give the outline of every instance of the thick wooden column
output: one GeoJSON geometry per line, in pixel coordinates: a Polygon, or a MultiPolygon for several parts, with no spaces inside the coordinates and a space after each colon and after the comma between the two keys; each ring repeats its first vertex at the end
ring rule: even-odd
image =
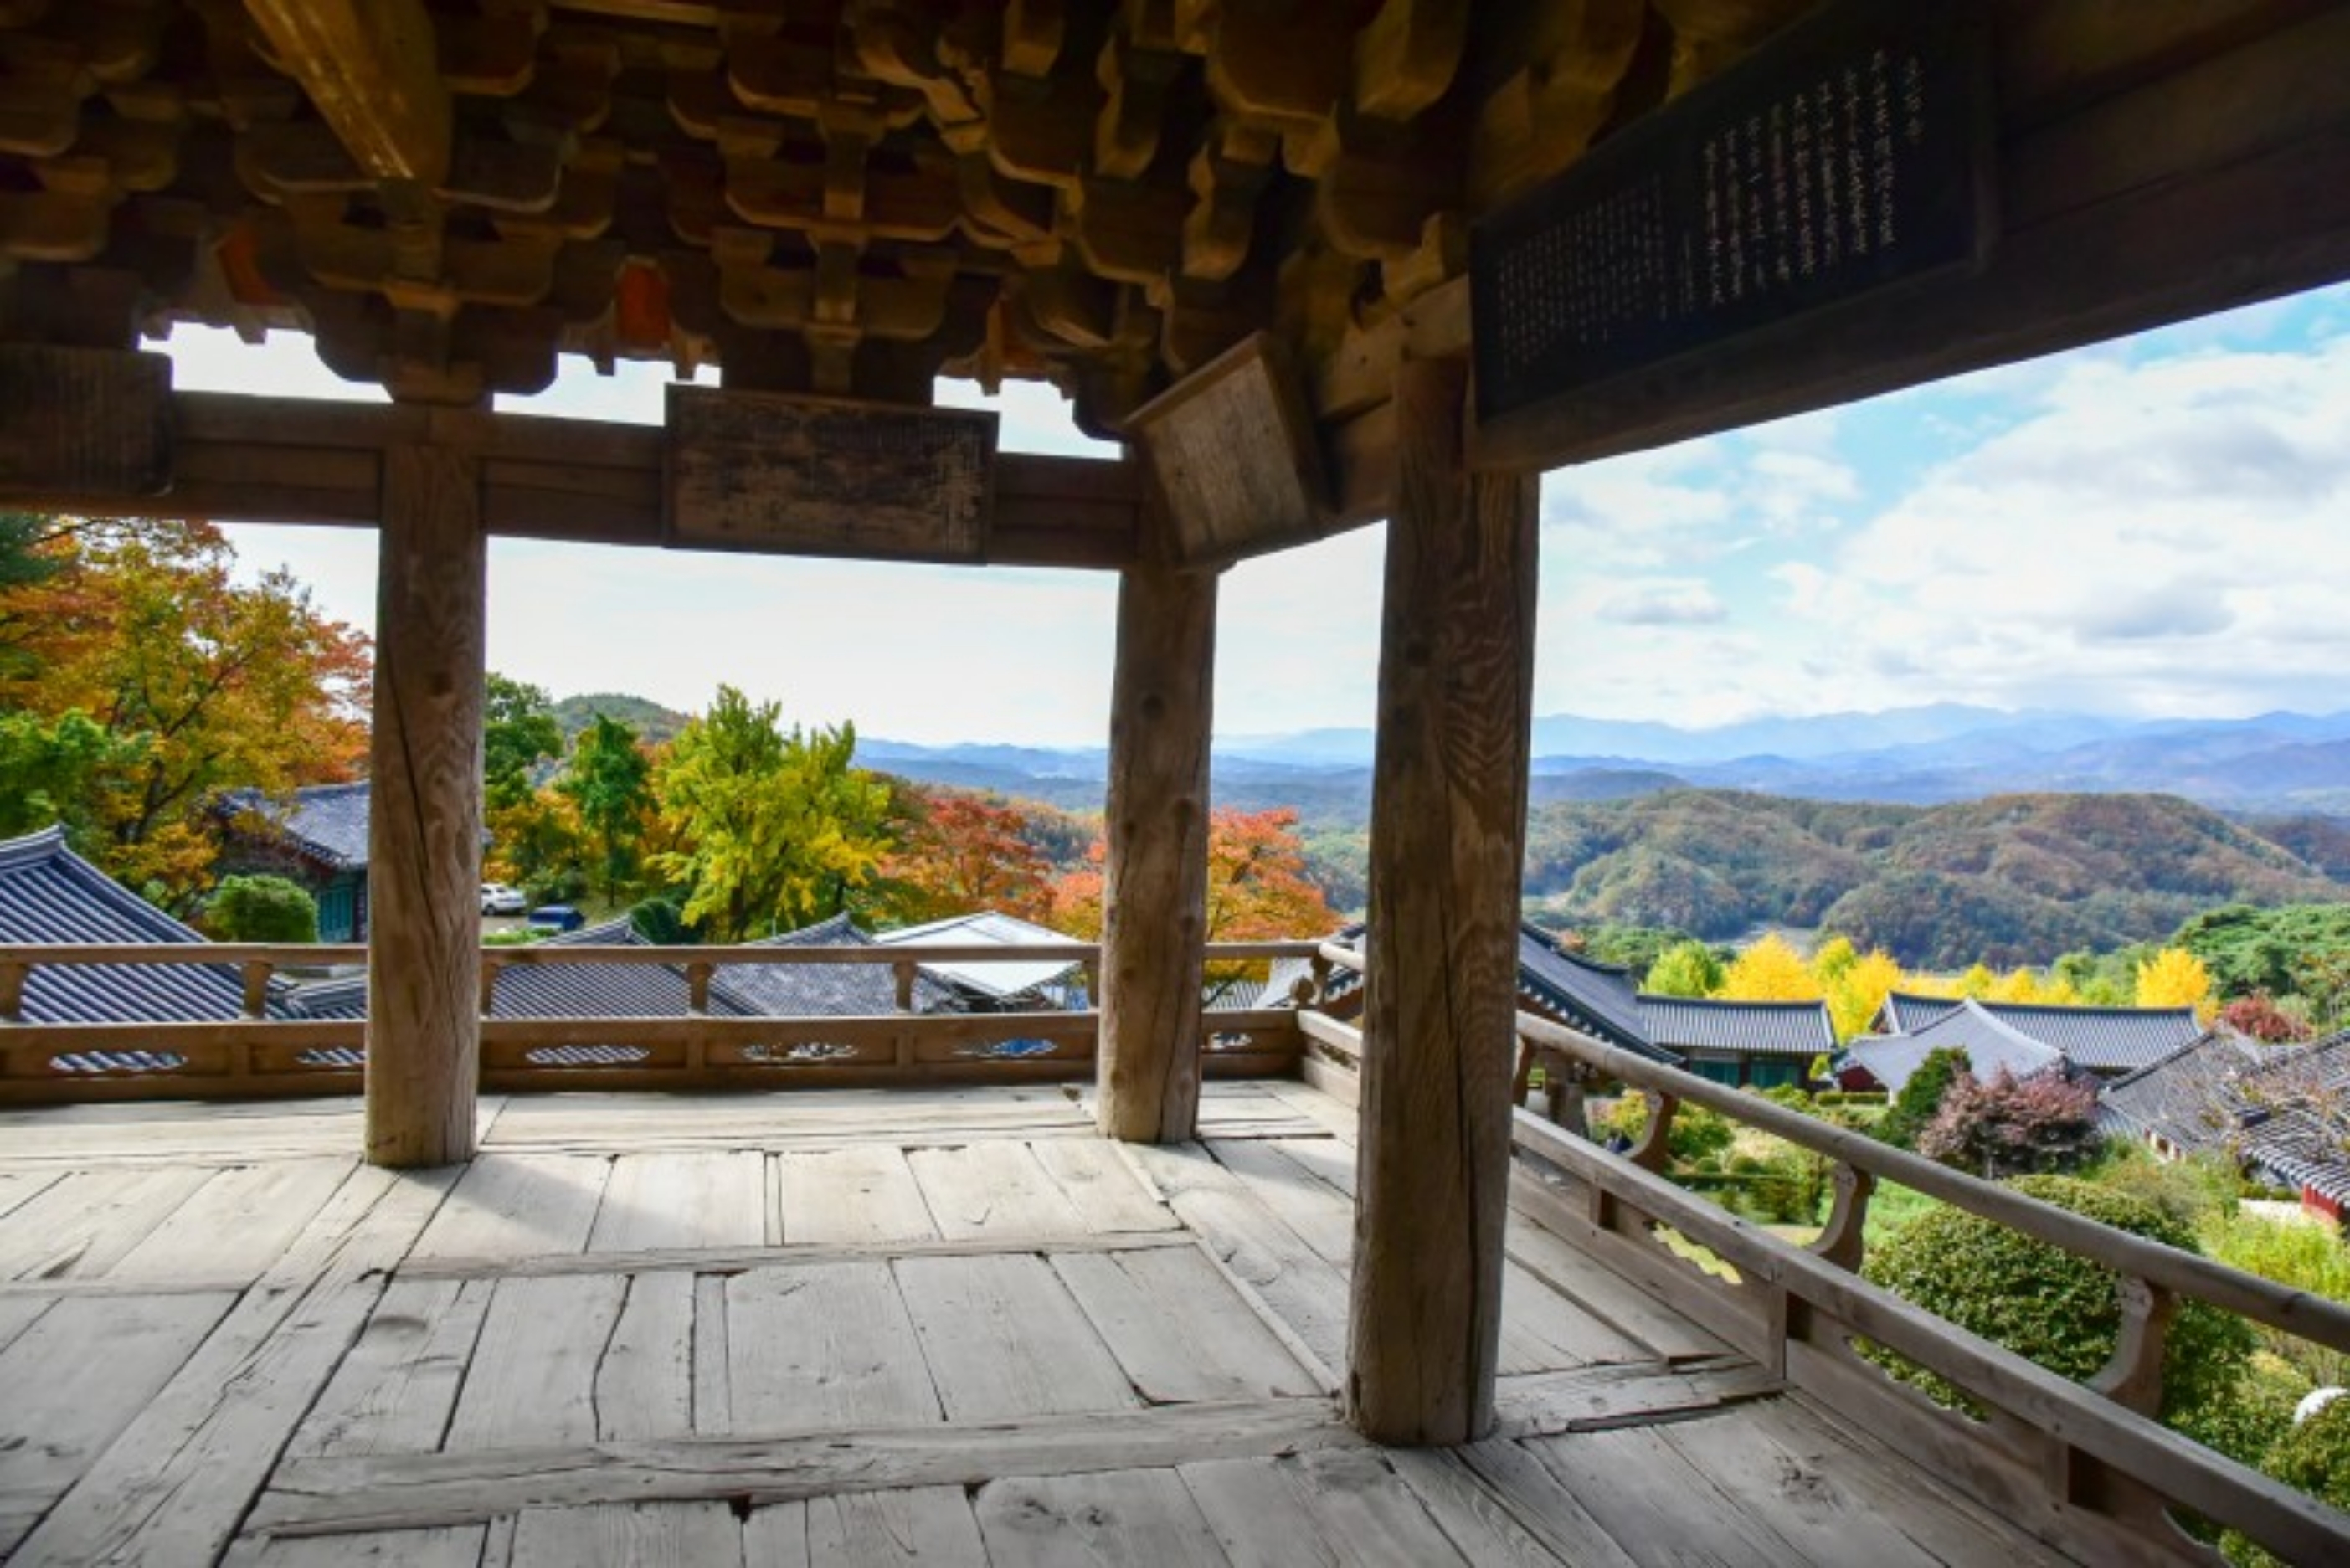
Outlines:
{"type": "Polygon", "coordinates": [[[1446,360],[1406,363],[1398,378],[1399,483],[1388,539],[1370,852],[1361,1133],[1347,1402],[1350,1422],[1370,1438],[1396,1445],[1453,1444],[1478,1438],[1492,1422],[1509,1168],[1518,918],[1528,780],[1537,523],[1536,479],[1467,474],[1461,447],[1466,366],[1446,360]]]}
{"type": "Polygon", "coordinates": [[[1179,1142],[1193,1136],[1199,1098],[1216,575],[1144,566],[1123,574],[1119,597],[1106,827],[1107,850],[1097,1083],[1098,1125],[1105,1135],[1133,1142],[1179,1142]]]}
{"type": "Polygon", "coordinates": [[[485,537],[481,527],[477,460],[436,446],[392,445],[384,453],[372,745],[369,892],[369,993],[366,1075],[367,1158],[380,1166],[426,1167],[463,1161],[473,1153],[479,1061],[482,735],[485,649],[485,537]]]}

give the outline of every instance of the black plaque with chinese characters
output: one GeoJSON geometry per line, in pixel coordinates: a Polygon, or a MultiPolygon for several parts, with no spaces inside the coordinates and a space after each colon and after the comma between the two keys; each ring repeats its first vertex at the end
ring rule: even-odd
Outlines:
{"type": "Polygon", "coordinates": [[[1472,231],[1471,283],[1479,415],[1482,421],[1762,328],[1940,271],[1980,264],[1991,237],[1991,80],[1983,9],[1975,0],[1846,0],[1784,32],[1720,78],[1626,129],[1550,183],[1480,220],[1472,231]]]}

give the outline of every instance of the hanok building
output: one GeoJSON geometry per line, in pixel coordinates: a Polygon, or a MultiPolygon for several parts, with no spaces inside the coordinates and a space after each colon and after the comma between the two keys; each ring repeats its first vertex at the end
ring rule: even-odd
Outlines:
{"type": "Polygon", "coordinates": [[[299,787],[281,800],[250,790],[231,792],[215,806],[227,840],[220,861],[223,872],[266,872],[287,877],[307,888],[317,902],[319,940],[329,943],[363,942],[368,935],[368,876],[370,784],[359,783],[299,787]]]}
{"type": "MultiPolygon", "coordinates": [[[[1832,1022],[1824,1003],[1685,999],[1641,992],[1628,969],[1595,961],[1560,946],[1542,929],[1524,923],[1519,931],[1517,988],[1521,1007],[1654,1060],[1683,1065],[1705,1079],[1732,1086],[1800,1086],[1813,1080],[1812,1067],[1836,1048],[1832,1022]]],[[[1325,1007],[1350,1017],[1362,989],[1355,976],[1340,975],[1322,997],[1325,1007]]],[[[1301,970],[1294,964],[1277,971],[1268,990],[1280,995],[1301,970]]],[[[1364,930],[1358,924],[1339,934],[1337,941],[1359,949],[1364,930]]]]}
{"type": "Polygon", "coordinates": [[[2204,1034],[2193,1007],[2143,1008],[2013,1003],[1968,999],[1932,998],[1898,992],[1889,994],[1870,1029],[1877,1035],[1921,1034],[1972,1002],[1974,1013],[1995,1020],[2023,1038],[2056,1053],[2075,1068],[2104,1077],[2118,1076],[2158,1062],[2204,1034]]]}
{"type": "Polygon", "coordinates": [[[2100,1120],[2112,1131],[2142,1140],[2166,1159],[2204,1153],[2221,1153],[2269,1181],[2297,1192],[2303,1207],[2340,1223],[2350,1206],[2350,1033],[2302,1046],[2263,1046],[2230,1033],[2215,1033],[2180,1048],[2161,1060],[2100,1086],[2100,1120]]]}
{"type": "Polygon", "coordinates": [[[2019,1077],[2057,1066],[2106,1079],[2115,1079],[2164,1059],[2204,1035],[2193,1008],[2112,1008],[1994,1002],[1970,998],[1930,998],[1898,992],[1889,995],[1875,1020],[1875,1033],[1854,1042],[1846,1060],[1896,1094],[1928,1054],[1936,1049],[1965,1049],[1978,1076],[2003,1068],[2019,1077]]]}
{"type": "MultiPolygon", "coordinates": [[[[2350,1315],[2035,1207],[2030,1222],[2133,1280],[2132,1357],[2083,1388],[1957,1334],[1854,1275],[1870,1171],[1998,1208],[1876,1146],[1834,1145],[1850,1180],[1818,1251],[1721,1222],[1652,1172],[1512,1112],[1509,1054],[1522,1030],[1648,1085],[1814,1137],[1766,1105],[1516,1009],[1541,471],[1730,429],[2340,280],[2350,267],[2350,6],[2334,0],[13,0],[0,8],[0,503],[56,510],[362,526],[379,535],[363,1128],[318,1110],[277,1147],[339,1135],[343,1158],[167,1170],[154,1187],[198,1210],[142,1241],[95,1194],[125,1146],[257,1147],[246,1127],[48,1120],[37,1135],[85,1162],[0,1217],[26,1266],[161,1277],[168,1296],[11,1297],[4,1421],[62,1412],[8,1452],[40,1455],[40,1486],[7,1489],[26,1561],[204,1561],[305,1550],[568,1561],[800,1555],[875,1519],[973,1558],[1126,1539],[1201,1555],[1357,1554],[1357,1530],[1413,1560],[1704,1556],[2145,1560],[2192,1552],[2168,1521],[2183,1506],[2302,1560],[2350,1552],[2350,1521],[2156,1428],[2164,1303],[2208,1295],[2350,1350],[2350,1315]],[[510,1052],[611,1034],[614,1020],[486,1020],[477,909],[488,538],[1113,572],[1118,582],[1098,1008],[1058,1018],[1066,1054],[1006,1063],[955,1058],[964,1015],[811,1021],[855,1055],[819,1064],[748,1061],[783,1025],[702,1014],[629,1023],[676,1086],[975,1081],[977,1098],[703,1101],[552,1104],[510,1052]],[[1201,1015],[1211,673],[1222,566],[1388,518],[1362,1028],[1305,1010],[1249,1024],[1291,1047],[1209,1063],[1201,1015]],[[179,393],[141,339],[180,322],[308,332],[329,368],[390,394],[382,408],[179,393]],[[487,400],[546,388],[566,358],[716,368],[721,386],[674,389],[660,429],[508,417],[487,400]],[[1047,379],[1120,462],[999,454],[991,417],[931,407],[939,375],[1047,379]],[[1866,1338],[1931,1368],[1998,1419],[1929,1411],[1851,1353],[1866,1338]],[[1201,1093],[1214,1071],[1312,1072],[1316,1087],[1201,1093]],[[1735,1263],[1733,1282],[1665,1253],[1669,1228],[1735,1263]],[[1094,1079],[1084,1106],[1019,1085],[1076,1068],[1094,1079]],[[101,1303],[134,1303],[148,1331],[133,1356],[101,1303]],[[827,1212],[857,1224],[854,1241],[794,1241],[827,1212]],[[808,1158],[861,1124],[854,1160],[808,1158]]],[[[188,1071],[114,1095],[300,1093],[293,1058],[355,1024],[188,1023],[188,1071]]],[[[111,1025],[0,1028],[0,1095],[33,1105],[84,1092],[51,1066],[111,1025]]],[[[7,977],[92,956],[20,944],[0,957],[7,977]]]]}

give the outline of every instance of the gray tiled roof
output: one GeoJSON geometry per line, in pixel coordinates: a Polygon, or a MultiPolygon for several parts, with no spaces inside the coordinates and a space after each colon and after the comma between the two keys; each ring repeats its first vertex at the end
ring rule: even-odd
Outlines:
{"type": "MultiPolygon", "coordinates": [[[[2027,1038],[2055,1050],[2075,1065],[2095,1072],[2129,1071],[2155,1064],[2198,1038],[2203,1032],[2191,1007],[2147,1009],[2047,1005],[1977,1001],[1974,1004],[2027,1038]]],[[[1958,1001],[1893,993],[1879,1017],[1893,1020],[1898,1033],[1917,1033],[1959,1009],[1958,1001]]]]}
{"type": "MultiPolygon", "coordinates": [[[[1650,1039],[1629,971],[1561,951],[1538,927],[1520,925],[1518,985],[1521,997],[1577,1028],[1623,1048],[1670,1064],[1679,1064],[1680,1057],[1650,1039]]],[[[1283,961],[1275,965],[1265,993],[1274,1005],[1288,1004],[1288,984],[1306,971],[1304,961],[1283,961]]],[[[1363,978],[1354,971],[1334,968],[1329,978],[1326,1001],[1343,1000],[1359,989],[1363,978]]],[[[1329,940],[1359,950],[1366,928],[1357,921],[1329,940]]]]}
{"type": "Polygon", "coordinates": [[[1966,1051],[1970,1069],[1979,1078],[1988,1078],[2003,1067],[2019,1078],[2063,1064],[2061,1053],[2018,1032],[1977,1002],[1968,998],[1912,1033],[1866,1037],[1851,1044],[1846,1057],[1864,1067],[1889,1090],[1897,1095],[1929,1054],[1936,1049],[1958,1048],[1966,1051]]]}
{"type": "Polygon", "coordinates": [[[2236,1117],[2230,1103],[2232,1081],[2261,1061],[2267,1052],[2235,1033],[2205,1034],[2157,1062],[2103,1085],[2099,1096],[2100,1118],[2113,1132],[2156,1135],[2177,1149],[2190,1151],[2220,1147],[2236,1129],[2236,1117]]]}
{"type": "MultiPolygon", "coordinates": [[[[56,827],[0,844],[0,941],[24,943],[203,943],[203,936],[130,892],[68,847],[62,828],[56,827]]],[[[243,982],[237,967],[224,965],[36,965],[26,982],[21,1012],[27,1023],[122,1023],[226,1020],[242,1014],[243,982]]]]}
{"type": "MultiPolygon", "coordinates": [[[[688,983],[681,971],[669,965],[573,963],[544,966],[522,964],[503,968],[494,989],[491,1014],[494,1018],[607,1017],[681,1017],[687,1012],[688,983]]],[[[309,983],[294,989],[288,1002],[305,1016],[322,1018],[365,1018],[368,987],[364,973],[309,983]]],[[[549,939],[539,947],[646,946],[625,916],[549,939]]],[[[750,1015],[756,1011],[712,984],[709,1010],[714,1015],[750,1015]]]]}
{"type": "MultiPolygon", "coordinates": [[[[847,1017],[886,1014],[896,1012],[896,980],[891,965],[880,964],[826,963],[789,965],[728,964],[718,970],[712,985],[713,998],[721,988],[739,1000],[746,1012],[764,1016],[847,1017]]],[[[845,915],[750,945],[792,948],[873,946],[873,939],[845,915]]],[[[912,1010],[922,1013],[959,1011],[958,998],[951,988],[919,968],[913,987],[912,1010]]]]}
{"type": "Polygon", "coordinates": [[[1679,1052],[1693,1050],[1809,1059],[1835,1050],[1835,1033],[1824,1002],[1774,1002],[1686,999],[1643,994],[1637,999],[1648,1037],[1656,1045],[1679,1052]]]}
{"type": "Polygon", "coordinates": [[[2228,1034],[2209,1035],[2153,1066],[2109,1084],[2100,1094],[2104,1119],[2128,1131],[2153,1132],[2183,1150],[2226,1149],[2286,1184],[2322,1194],[2336,1203],[2350,1203],[2350,1033],[2299,1047],[2264,1048],[2228,1034]]]}
{"type": "Polygon", "coordinates": [[[300,787],[289,797],[271,798],[255,790],[231,791],[221,798],[220,810],[233,817],[249,815],[258,817],[306,856],[338,870],[364,869],[369,858],[370,784],[359,783],[300,787]]]}

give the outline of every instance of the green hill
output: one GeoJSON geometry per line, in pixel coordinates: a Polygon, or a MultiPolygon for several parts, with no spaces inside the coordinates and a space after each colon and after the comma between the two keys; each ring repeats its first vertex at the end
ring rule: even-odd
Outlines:
{"type": "Polygon", "coordinates": [[[1866,945],[1883,945],[1908,964],[1936,967],[2046,961],[2063,951],[2165,938],[2190,915],[2221,903],[2283,904],[2350,902],[2350,879],[2338,879],[2295,850],[2317,846],[2323,837],[2278,826],[2279,840],[2178,797],[2140,794],[2022,794],[1930,807],[1819,802],[1724,792],[1680,791],[1627,801],[1564,803],[1538,807],[1530,817],[1526,896],[1548,918],[1681,927],[1713,940],[1732,938],[1762,925],[1832,928],[1866,945]]]}
{"type": "Polygon", "coordinates": [[[630,726],[647,744],[660,744],[672,738],[690,721],[691,715],[681,713],[643,697],[619,693],[591,693],[566,697],[553,703],[554,713],[567,742],[577,737],[599,714],[630,726]]]}

